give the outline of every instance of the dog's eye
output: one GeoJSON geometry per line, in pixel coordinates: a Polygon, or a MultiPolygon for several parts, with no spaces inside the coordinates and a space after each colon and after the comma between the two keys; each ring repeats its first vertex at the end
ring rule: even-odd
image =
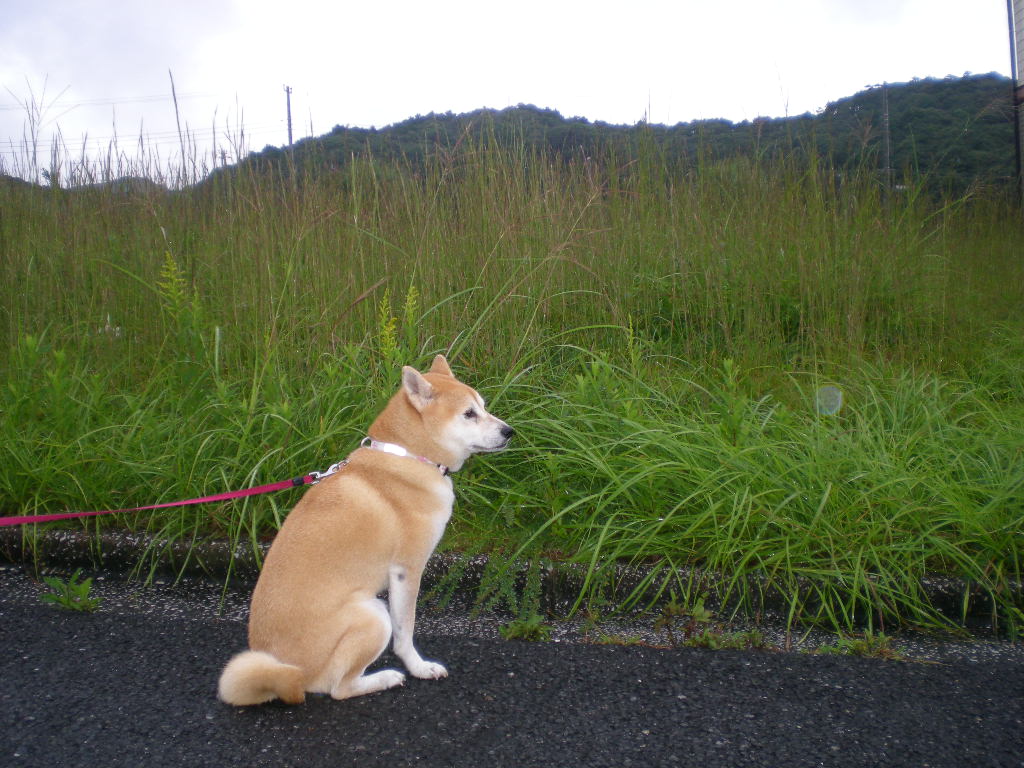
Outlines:
{"type": "Polygon", "coordinates": [[[467,419],[475,420],[478,414],[475,409],[470,408],[464,412],[463,416],[467,419]]]}

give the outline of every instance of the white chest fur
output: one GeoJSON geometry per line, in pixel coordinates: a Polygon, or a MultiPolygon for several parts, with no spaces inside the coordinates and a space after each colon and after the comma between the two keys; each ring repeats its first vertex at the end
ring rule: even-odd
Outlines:
{"type": "Polygon", "coordinates": [[[436,495],[439,503],[437,512],[432,516],[435,527],[433,543],[435,547],[443,534],[445,528],[452,515],[454,500],[454,493],[452,483],[450,477],[443,477],[437,485],[436,495]]]}

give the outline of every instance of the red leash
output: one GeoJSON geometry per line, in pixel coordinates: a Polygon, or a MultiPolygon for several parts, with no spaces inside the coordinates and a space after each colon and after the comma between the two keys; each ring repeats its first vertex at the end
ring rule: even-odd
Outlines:
{"type": "Polygon", "coordinates": [[[312,472],[306,475],[288,480],[243,490],[227,492],[193,499],[122,509],[112,510],[62,513],[31,516],[16,516],[0,517],[0,527],[51,522],[109,514],[126,513],[232,500],[316,483],[325,477],[334,474],[347,463],[343,461],[335,464],[323,472],[312,472]]]}

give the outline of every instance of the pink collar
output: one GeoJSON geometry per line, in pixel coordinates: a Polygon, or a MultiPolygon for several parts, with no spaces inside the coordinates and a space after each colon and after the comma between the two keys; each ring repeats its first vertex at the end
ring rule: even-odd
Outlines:
{"type": "Polygon", "coordinates": [[[444,465],[438,464],[425,457],[416,455],[410,452],[402,446],[393,443],[389,443],[375,440],[370,437],[366,437],[360,442],[361,447],[367,448],[402,457],[412,458],[437,468],[443,476],[449,475],[449,468],[444,465]]]}

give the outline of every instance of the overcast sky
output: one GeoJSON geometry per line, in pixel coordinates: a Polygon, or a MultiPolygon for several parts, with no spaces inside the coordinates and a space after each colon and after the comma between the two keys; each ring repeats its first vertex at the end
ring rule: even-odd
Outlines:
{"type": "Polygon", "coordinates": [[[108,146],[116,132],[120,149],[131,153],[142,133],[147,147],[170,157],[179,147],[169,71],[173,74],[181,120],[204,147],[214,142],[233,159],[241,125],[249,150],[287,143],[285,85],[291,85],[294,138],[325,133],[335,125],[382,126],[419,114],[528,103],[593,120],[631,124],[647,115],[652,122],[671,124],[703,118],[746,119],[813,112],[872,83],[995,71],[1009,75],[1010,60],[1005,0],[637,0],[522,0],[503,4],[486,0],[353,1],[177,0],[171,3],[130,0],[0,0],[0,159],[9,165],[19,152],[29,124],[22,104],[33,99],[42,105],[42,148],[48,150],[50,133],[58,125],[69,153],[108,146]]]}

